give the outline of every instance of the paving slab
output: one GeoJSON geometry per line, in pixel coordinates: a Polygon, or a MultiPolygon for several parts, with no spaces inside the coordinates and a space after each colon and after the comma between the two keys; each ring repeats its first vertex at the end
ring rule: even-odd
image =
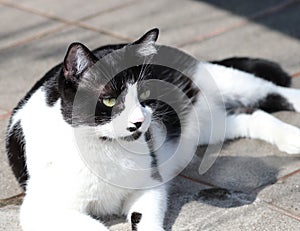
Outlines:
{"type": "Polygon", "coordinates": [[[0,208],[0,230],[3,231],[21,231],[21,228],[19,224],[19,206],[13,205],[9,205],[11,206],[8,206],[0,208]]]}
{"type": "Polygon", "coordinates": [[[233,231],[256,230],[299,230],[300,224],[297,220],[283,215],[264,206],[264,204],[256,203],[237,208],[226,208],[228,209],[205,206],[197,201],[193,201],[184,205],[181,210],[180,217],[176,221],[172,230],[197,231],[201,230],[210,231],[219,231],[224,230],[233,231]]]}
{"type": "Polygon", "coordinates": [[[0,121],[0,183],[0,199],[11,197],[18,194],[22,192],[22,191],[17,182],[12,172],[8,163],[8,161],[5,148],[5,138],[6,130],[8,123],[8,117],[7,119],[1,120],[0,121]]]}
{"type": "Polygon", "coordinates": [[[82,42],[91,49],[110,43],[115,43],[120,42],[120,40],[95,32],[72,26],[69,28],[64,30],[42,38],[37,41],[33,41],[18,47],[12,47],[1,51],[1,55],[3,58],[0,64],[0,108],[11,110],[32,86],[39,79],[49,70],[55,65],[63,61],[64,55],[70,43],[77,41],[82,42]]]}
{"type": "MultiPolygon", "coordinates": [[[[212,36],[221,32],[225,29],[239,24],[248,23],[247,17],[251,17],[265,10],[283,3],[279,0],[272,0],[257,2],[254,4],[250,1],[245,1],[237,3],[231,0],[229,7],[234,8],[241,8],[242,17],[234,11],[227,10],[217,7],[209,1],[197,1],[191,0],[187,1],[173,0],[161,1],[158,0],[154,1],[140,1],[133,5],[115,11],[109,14],[100,16],[86,21],[89,25],[108,29],[118,33],[126,34],[129,37],[133,38],[139,36],[141,32],[154,27],[159,27],[162,33],[159,42],[175,46],[197,38],[212,36]]],[[[288,28],[295,30],[292,25],[288,28]]],[[[297,18],[293,17],[295,22],[297,18]]]]}
{"type": "MultiPolygon", "coordinates": [[[[238,208],[226,209],[208,206],[198,201],[191,201],[181,206],[180,214],[171,226],[165,230],[170,231],[170,230],[183,231],[197,231],[201,230],[210,231],[208,230],[219,231],[223,230],[228,231],[261,230],[273,230],[277,231],[286,230],[299,230],[300,226],[299,221],[284,215],[260,204],[253,204],[238,208]]],[[[8,206],[0,209],[0,215],[1,219],[0,226],[0,231],[21,231],[18,218],[19,206],[8,206]]],[[[113,225],[110,226],[110,230],[115,231],[126,231],[130,230],[130,225],[124,222],[118,223],[119,220],[116,220],[113,225]]],[[[186,199],[186,198],[177,197],[177,200],[186,199]]]]}
{"type": "MultiPolygon", "coordinates": [[[[230,31],[229,32],[202,42],[184,46],[183,49],[189,53],[194,55],[201,60],[210,60],[221,59],[236,56],[242,56],[259,57],[269,59],[278,62],[290,73],[298,72],[300,67],[299,68],[300,59],[299,55],[300,49],[300,41],[294,37],[289,35],[288,33],[284,34],[257,23],[255,22],[251,22],[240,28],[230,31]]],[[[281,20],[280,25],[288,25],[290,33],[299,33],[297,28],[299,23],[294,19],[299,16],[300,4],[297,4],[290,7],[288,7],[277,13],[261,19],[258,21],[264,21],[270,23],[278,23],[278,18],[281,20]],[[291,17],[293,20],[289,21],[291,17]]]]}
{"type": "Polygon", "coordinates": [[[254,23],[257,23],[263,25],[263,26],[281,33],[296,39],[299,40],[300,36],[300,28],[295,25],[299,25],[299,15],[298,13],[300,9],[300,2],[296,0],[297,1],[281,1],[281,4],[284,4],[288,2],[293,2],[293,3],[279,11],[269,15],[267,15],[264,17],[253,20],[254,23]]]}
{"type": "MultiPolygon", "coordinates": [[[[218,8],[224,10],[231,12],[233,14],[238,15],[249,20],[262,25],[271,29],[294,37],[298,39],[299,37],[299,28],[296,28],[293,26],[295,22],[299,22],[299,18],[297,14],[293,14],[289,15],[288,23],[286,23],[287,17],[281,13],[286,8],[292,9],[298,5],[299,5],[299,1],[295,0],[290,0],[284,1],[278,0],[256,1],[241,1],[231,0],[227,1],[213,0],[205,0],[203,1],[213,5],[218,8]],[[277,15],[276,20],[270,19],[272,20],[268,21],[269,15],[277,15]],[[267,20],[258,20],[262,18],[267,20]]],[[[203,0],[198,0],[202,2],[203,0]]]]}
{"type": "Polygon", "coordinates": [[[108,1],[104,0],[89,0],[87,4],[87,2],[83,2],[79,0],[68,1],[52,0],[45,0],[41,1],[37,0],[25,0],[21,1],[15,0],[7,0],[3,2],[12,3],[17,7],[19,6],[22,8],[29,10],[36,11],[36,13],[43,13],[47,16],[57,16],[60,18],[71,20],[77,20],[86,17],[90,17],[99,14],[112,11],[113,9],[121,7],[135,2],[135,0],[121,0],[123,1],[116,0],[112,0],[108,1]]]}
{"type": "MultiPolygon", "coordinates": [[[[203,190],[208,189],[209,187],[205,185],[192,182],[181,177],[177,177],[168,184],[170,185],[169,192],[168,209],[165,216],[165,226],[166,230],[181,230],[176,228],[176,226],[184,225],[180,220],[183,213],[182,214],[182,209],[186,204],[192,202],[190,201],[195,201],[195,195],[196,195],[203,190]]],[[[185,215],[190,216],[192,211],[190,211],[185,215]]]]}
{"type": "Polygon", "coordinates": [[[0,49],[16,44],[16,43],[29,37],[35,36],[35,35],[58,27],[62,25],[61,23],[30,13],[9,7],[3,6],[0,5],[0,27],[6,30],[1,30],[0,41],[0,49]],[[9,26],[8,24],[9,21],[9,26]]]}
{"type": "Polygon", "coordinates": [[[116,33],[121,33],[132,38],[138,38],[144,32],[157,26],[161,32],[159,40],[159,43],[175,46],[177,44],[190,39],[198,35],[209,33],[220,28],[243,20],[243,19],[228,12],[216,8],[208,4],[202,2],[187,0],[188,1],[174,0],[166,0],[162,1],[158,0],[150,1],[142,0],[133,5],[117,10],[108,14],[100,15],[84,22],[94,27],[95,27],[108,29],[116,33]]]}
{"type": "Polygon", "coordinates": [[[288,73],[292,74],[299,71],[299,61],[298,54],[300,49],[300,45],[298,40],[292,38],[274,31],[270,31],[257,25],[251,25],[239,30],[235,33],[230,33],[220,37],[214,38],[204,42],[183,47],[182,49],[193,55],[200,60],[214,60],[223,59],[236,56],[237,57],[248,57],[268,59],[279,63],[288,73]],[[241,38],[238,43],[235,39],[235,35],[241,38]],[[281,41],[278,45],[277,41],[281,41]],[[287,50],[289,52],[282,52],[287,50]]]}
{"type": "MultiPolygon", "coordinates": [[[[298,78],[293,78],[292,81],[292,87],[294,88],[298,88],[299,90],[300,86],[300,77],[296,77],[298,78]]],[[[300,69],[300,64],[299,67],[300,69]]]]}
{"type": "Polygon", "coordinates": [[[8,112],[5,110],[0,108],[0,119],[6,116],[8,112]]]}
{"type": "Polygon", "coordinates": [[[235,141],[222,150],[213,166],[203,175],[199,175],[198,170],[201,162],[200,158],[195,157],[190,167],[184,170],[183,174],[192,178],[212,184],[218,187],[229,189],[234,191],[250,193],[256,189],[270,185],[276,182],[278,178],[290,173],[300,168],[300,162],[299,157],[290,157],[283,154],[282,156],[277,155],[273,155],[272,151],[277,152],[276,148],[270,146],[259,141],[245,140],[235,141]]]}
{"type": "Polygon", "coordinates": [[[255,1],[256,2],[246,1],[229,0],[225,1],[215,0],[196,0],[194,1],[201,2],[205,2],[219,9],[224,11],[228,11],[232,13],[246,18],[250,18],[252,15],[256,14],[261,11],[268,9],[283,3],[283,1],[281,0],[275,0],[255,1]]]}
{"type": "Polygon", "coordinates": [[[281,208],[299,217],[299,221],[300,219],[300,173],[298,173],[283,180],[271,186],[264,189],[259,193],[258,198],[265,201],[270,204],[281,208]]]}
{"type": "Polygon", "coordinates": [[[298,230],[300,226],[300,222],[295,219],[286,216],[266,206],[264,202],[257,199],[254,201],[249,201],[246,195],[238,194],[237,192],[231,193],[222,193],[222,191],[199,184],[191,183],[180,179],[176,179],[171,190],[170,203],[169,210],[166,215],[166,230],[182,230],[186,231],[211,230],[298,230]],[[231,206],[224,207],[226,204],[231,206]]]}

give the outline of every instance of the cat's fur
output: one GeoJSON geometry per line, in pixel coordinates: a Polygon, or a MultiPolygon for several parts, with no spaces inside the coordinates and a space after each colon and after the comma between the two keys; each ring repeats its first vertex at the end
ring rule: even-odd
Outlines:
{"type": "MultiPolygon", "coordinates": [[[[13,112],[7,132],[7,152],[13,171],[26,192],[20,215],[22,228],[26,231],[54,230],[58,231],[73,230],[83,230],[94,231],[107,230],[104,224],[93,218],[107,214],[122,213],[126,215],[134,230],[163,230],[163,223],[167,200],[166,182],[176,175],[189,161],[198,145],[221,142],[225,139],[244,137],[262,139],[275,145],[282,151],[292,154],[300,153],[300,129],[280,121],[268,113],[280,110],[289,110],[300,112],[300,90],[283,87],[275,84],[287,86],[291,78],[275,64],[268,61],[236,58],[211,63],[195,62],[190,65],[192,75],[190,79],[182,73],[171,68],[149,64],[135,66],[118,73],[107,85],[105,71],[94,71],[93,66],[101,58],[117,50],[131,50],[127,54],[142,60],[156,55],[162,47],[155,44],[158,36],[158,30],[154,28],[134,43],[104,46],[97,49],[92,52],[80,43],[70,45],[63,63],[50,70],[31,90],[21,101],[13,112]],[[211,75],[224,101],[226,109],[226,131],[213,133],[209,132],[212,128],[217,131],[222,126],[220,121],[224,112],[216,92],[206,83],[211,75]],[[149,80],[161,80],[177,87],[183,95],[166,88],[143,86],[142,81],[149,80]],[[117,98],[117,104],[112,108],[105,106],[103,99],[112,97],[117,98]],[[74,102],[80,85],[84,96],[74,110],[74,102]],[[90,115],[89,105],[94,105],[88,101],[94,97],[98,99],[90,115]],[[141,93],[145,94],[150,98],[142,100],[141,93]],[[151,89],[151,98],[148,94],[147,89],[151,89]],[[203,66],[209,72],[202,72],[203,66]],[[172,105],[163,102],[168,99],[172,105]],[[259,73],[258,77],[250,73],[259,73]],[[210,98],[210,105],[205,101],[210,98]]],[[[112,69],[127,57],[119,56],[119,60],[106,63],[112,69]]]]}

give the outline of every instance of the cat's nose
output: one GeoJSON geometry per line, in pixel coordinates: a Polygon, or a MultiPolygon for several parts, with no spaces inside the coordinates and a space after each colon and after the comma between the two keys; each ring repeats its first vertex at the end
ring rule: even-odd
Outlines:
{"type": "Polygon", "coordinates": [[[136,128],[137,129],[141,127],[142,123],[143,122],[138,122],[134,123],[134,124],[136,128]]]}
{"type": "Polygon", "coordinates": [[[143,114],[142,108],[138,107],[136,107],[132,112],[130,115],[128,120],[129,124],[127,130],[129,130],[131,132],[135,131],[140,128],[145,119],[144,112],[143,114]]]}
{"type": "Polygon", "coordinates": [[[133,132],[137,130],[141,127],[142,123],[143,122],[137,122],[132,124],[135,125],[127,128],[130,132],[133,132]]]}

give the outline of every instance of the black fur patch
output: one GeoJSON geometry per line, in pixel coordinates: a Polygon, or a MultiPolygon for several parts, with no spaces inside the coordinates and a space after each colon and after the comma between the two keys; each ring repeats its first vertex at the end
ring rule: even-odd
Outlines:
{"type": "Polygon", "coordinates": [[[137,231],[137,225],[140,221],[142,217],[142,214],[137,212],[133,212],[131,215],[131,219],[132,231],[137,231]]]}
{"type": "Polygon", "coordinates": [[[274,93],[275,94],[270,94],[264,99],[258,102],[258,108],[267,112],[271,113],[284,110],[289,111],[295,111],[294,107],[287,101],[287,99],[282,96],[278,94],[274,93]]]}
{"type": "Polygon", "coordinates": [[[105,141],[111,141],[114,139],[104,136],[103,137],[99,137],[100,140],[105,141]]]}
{"type": "Polygon", "coordinates": [[[251,105],[245,105],[239,101],[235,101],[229,102],[226,103],[226,108],[227,114],[231,115],[234,114],[251,114],[257,110],[259,109],[264,111],[270,113],[281,111],[295,111],[294,107],[287,101],[287,99],[280,95],[276,93],[271,93],[273,94],[268,94],[266,97],[251,105]]]}
{"type": "Polygon", "coordinates": [[[129,142],[134,141],[138,139],[140,138],[138,137],[140,137],[142,133],[140,132],[136,132],[131,135],[123,137],[121,137],[121,139],[129,142]]]}
{"type": "Polygon", "coordinates": [[[158,167],[158,163],[156,155],[154,150],[154,146],[152,136],[150,130],[150,128],[145,134],[145,138],[148,145],[149,151],[150,151],[150,155],[152,158],[151,165],[152,171],[151,176],[152,178],[161,182],[162,182],[162,177],[159,172],[158,167]]]}
{"type": "MultiPolygon", "coordinates": [[[[142,134],[142,133],[138,131],[139,132],[136,132],[131,135],[126,136],[118,138],[119,139],[129,142],[135,141],[135,140],[139,139],[139,138],[142,134]]],[[[109,137],[103,136],[104,137],[99,137],[100,140],[105,141],[113,141],[114,139],[109,137]]]]}
{"type": "Polygon", "coordinates": [[[291,77],[276,63],[268,60],[243,57],[232,57],[234,58],[230,58],[218,61],[212,61],[212,63],[234,68],[243,71],[253,74],[257,77],[259,77],[271,82],[272,82],[277,85],[281,86],[288,87],[291,85],[291,77]]]}
{"type": "Polygon", "coordinates": [[[178,71],[168,67],[157,65],[152,65],[147,68],[151,74],[143,78],[146,80],[158,80],[167,83],[166,85],[162,85],[158,83],[148,86],[151,91],[150,99],[142,103],[142,105],[146,105],[153,109],[153,118],[158,120],[163,123],[167,131],[167,140],[171,140],[180,138],[181,132],[181,124],[184,123],[185,116],[191,109],[191,108],[196,101],[197,97],[200,93],[200,89],[193,85],[192,81],[189,77],[178,71]],[[182,93],[184,93],[184,99],[182,98],[182,93]]]}
{"type": "Polygon", "coordinates": [[[26,143],[25,142],[22,128],[19,120],[13,127],[12,129],[8,135],[7,139],[6,148],[7,150],[9,163],[13,171],[13,172],[21,187],[25,190],[26,184],[26,182],[28,178],[25,156],[25,147],[26,143]]]}

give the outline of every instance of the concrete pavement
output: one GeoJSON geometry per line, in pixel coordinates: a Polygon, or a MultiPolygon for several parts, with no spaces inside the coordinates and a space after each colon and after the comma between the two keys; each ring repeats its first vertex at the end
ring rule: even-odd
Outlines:
{"type": "MultiPolygon", "coordinates": [[[[178,47],[202,60],[220,59],[233,56],[246,56],[267,58],[279,62],[293,77],[293,86],[300,88],[300,14],[300,0],[237,1],[233,0],[224,1],[218,0],[207,1],[187,0],[155,0],[151,1],[141,0],[92,0],[85,2],[78,0],[71,1],[47,0],[42,1],[34,0],[0,0],[0,50],[1,54],[0,69],[0,198],[4,199],[22,192],[18,186],[8,166],[4,147],[5,131],[11,110],[31,86],[48,70],[63,59],[68,44],[74,41],[81,41],[92,49],[104,44],[130,41],[138,37],[151,28],[156,27],[160,28],[159,43],[178,47]]],[[[213,167],[203,175],[199,175],[197,170],[201,159],[201,149],[184,172],[173,181],[165,225],[168,230],[300,230],[300,155],[291,156],[277,150],[277,148],[262,141],[242,139],[226,143],[213,167]]],[[[18,223],[19,198],[7,201],[0,200],[0,230],[13,231],[21,230],[18,223]]],[[[105,220],[112,230],[130,230],[123,217],[110,217],[105,220]]],[[[278,118],[300,127],[300,115],[288,112],[275,113],[278,118]]]]}

